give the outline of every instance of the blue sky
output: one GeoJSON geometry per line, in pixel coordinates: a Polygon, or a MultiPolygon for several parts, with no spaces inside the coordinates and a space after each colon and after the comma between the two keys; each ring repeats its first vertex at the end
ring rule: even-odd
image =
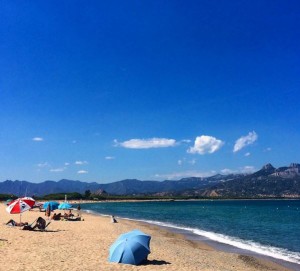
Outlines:
{"type": "Polygon", "coordinates": [[[248,172],[260,169],[263,165],[270,162],[277,167],[300,161],[300,111],[299,107],[300,89],[300,1],[174,1],[0,1],[0,128],[0,181],[17,179],[38,182],[64,178],[92,182],[106,183],[128,178],[148,180],[178,179],[191,176],[209,176],[217,173],[248,172]]]}

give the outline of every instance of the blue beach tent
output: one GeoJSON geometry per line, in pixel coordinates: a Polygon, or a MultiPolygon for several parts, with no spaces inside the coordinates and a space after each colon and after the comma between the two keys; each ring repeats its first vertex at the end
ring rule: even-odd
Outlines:
{"type": "Polygon", "coordinates": [[[144,260],[146,260],[148,255],[150,252],[150,246],[149,248],[151,236],[148,235],[138,230],[133,230],[133,231],[120,235],[118,239],[114,242],[109,251],[109,261],[118,263],[138,265],[144,260]]]}
{"type": "Polygon", "coordinates": [[[63,210],[67,209],[71,209],[72,207],[72,205],[67,202],[62,202],[64,203],[59,204],[58,209],[63,210]]]}
{"type": "Polygon", "coordinates": [[[43,209],[44,209],[46,210],[50,204],[50,210],[52,211],[56,209],[58,209],[59,203],[54,201],[48,201],[50,202],[45,202],[43,205],[43,209]]]}

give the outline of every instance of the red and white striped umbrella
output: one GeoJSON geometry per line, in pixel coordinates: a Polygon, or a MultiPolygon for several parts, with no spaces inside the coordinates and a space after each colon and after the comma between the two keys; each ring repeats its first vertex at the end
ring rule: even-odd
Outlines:
{"type": "Polygon", "coordinates": [[[22,197],[24,198],[19,198],[11,202],[6,209],[7,212],[11,214],[18,214],[26,211],[30,209],[34,206],[35,202],[36,201],[32,198],[28,197],[22,197]]]}

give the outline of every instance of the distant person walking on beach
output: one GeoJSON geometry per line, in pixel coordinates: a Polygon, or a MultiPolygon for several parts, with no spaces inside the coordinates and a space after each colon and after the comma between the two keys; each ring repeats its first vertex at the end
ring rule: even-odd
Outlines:
{"type": "Polygon", "coordinates": [[[80,213],[81,207],[80,202],[77,207],[77,215],[80,216],[81,216],[81,211],[80,213]]]}

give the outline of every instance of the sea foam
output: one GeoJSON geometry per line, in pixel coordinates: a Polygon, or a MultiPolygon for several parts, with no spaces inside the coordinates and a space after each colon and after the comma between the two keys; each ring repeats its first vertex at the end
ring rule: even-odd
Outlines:
{"type": "Polygon", "coordinates": [[[162,222],[158,221],[148,220],[133,219],[129,218],[122,218],[124,219],[143,222],[173,229],[181,230],[192,233],[199,236],[205,237],[211,240],[221,243],[225,244],[230,245],[237,248],[250,251],[259,254],[286,261],[298,264],[300,264],[300,253],[290,251],[286,249],[270,246],[263,245],[259,243],[248,240],[244,240],[239,238],[221,234],[202,230],[201,229],[186,227],[179,226],[169,223],[162,222]]]}

